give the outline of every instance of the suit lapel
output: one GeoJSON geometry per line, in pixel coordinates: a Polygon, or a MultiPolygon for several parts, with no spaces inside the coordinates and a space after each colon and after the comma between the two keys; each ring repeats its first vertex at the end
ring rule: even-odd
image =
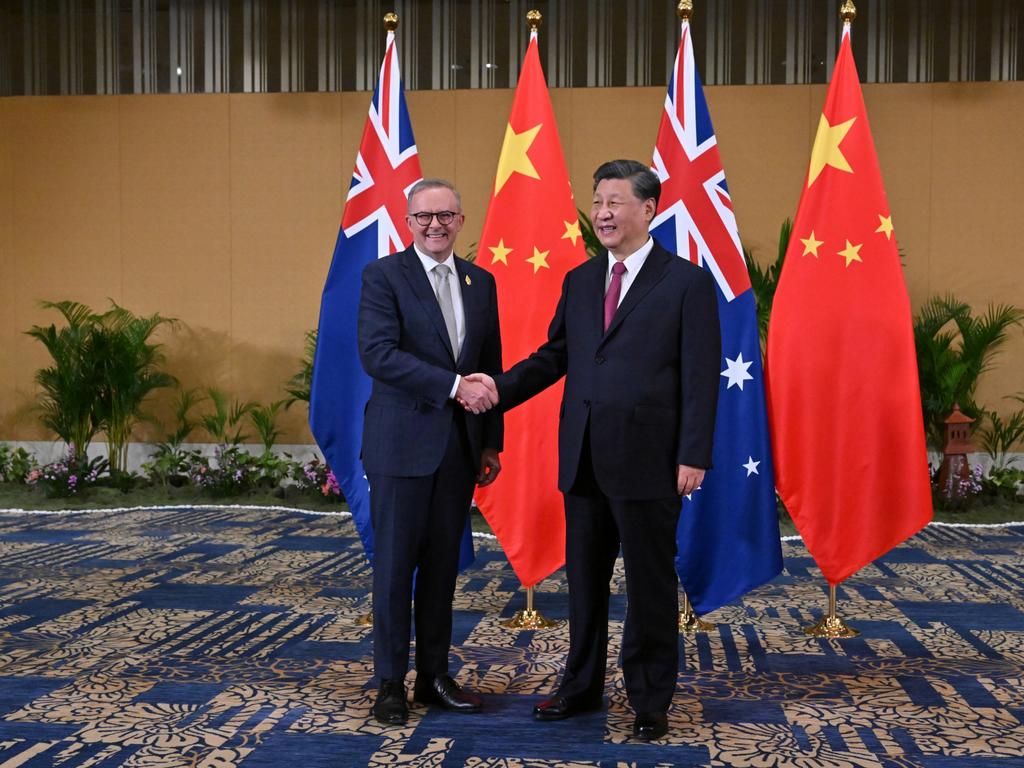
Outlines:
{"type": "Polygon", "coordinates": [[[586,311],[589,315],[587,326],[593,329],[594,334],[599,341],[604,334],[604,310],[605,280],[608,269],[608,251],[603,251],[600,255],[596,256],[588,262],[588,267],[593,267],[587,271],[584,279],[583,294],[585,298],[586,311]]]}
{"type": "Polygon", "coordinates": [[[414,294],[421,303],[431,320],[454,363],[454,356],[443,316],[431,283],[415,250],[410,246],[401,256],[404,274],[414,294]]]}
{"type": "Polygon", "coordinates": [[[454,260],[456,269],[456,287],[461,293],[463,308],[465,328],[465,336],[461,347],[458,363],[462,360],[474,339],[474,332],[480,324],[478,319],[483,308],[484,297],[482,293],[482,286],[474,283],[470,278],[466,269],[466,262],[457,256],[454,260]]]}
{"type": "MultiPolygon", "coordinates": [[[[661,279],[672,256],[656,243],[653,248],[617,309],[607,331],[604,335],[604,339],[614,333],[623,320],[643,298],[661,279]]],[[[603,323],[603,300],[602,302],[602,325],[603,323]]]]}

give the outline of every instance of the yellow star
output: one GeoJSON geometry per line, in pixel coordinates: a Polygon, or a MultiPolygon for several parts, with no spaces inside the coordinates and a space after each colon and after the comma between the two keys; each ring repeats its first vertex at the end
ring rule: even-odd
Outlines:
{"type": "Polygon", "coordinates": [[[833,167],[846,172],[853,173],[852,169],[839,147],[849,131],[856,118],[852,118],[845,122],[832,126],[822,113],[812,151],[808,176],[807,187],[811,186],[823,170],[826,165],[833,167]]]}
{"type": "Polygon", "coordinates": [[[527,262],[533,264],[534,268],[534,275],[541,267],[545,268],[549,268],[546,259],[550,251],[540,251],[534,246],[534,255],[530,258],[526,259],[527,262]]]}
{"type": "Polygon", "coordinates": [[[562,235],[561,239],[570,239],[573,246],[575,246],[578,238],[582,237],[579,222],[578,220],[572,223],[565,221],[564,222],[566,229],[565,233],[562,235]]]}
{"type": "Polygon", "coordinates": [[[841,256],[846,260],[845,266],[848,267],[853,261],[862,262],[859,252],[863,244],[853,245],[847,238],[846,243],[846,247],[837,253],[841,256]]]}
{"type": "Polygon", "coordinates": [[[891,215],[885,216],[878,214],[880,225],[875,231],[877,233],[883,233],[890,241],[893,230],[893,226],[891,218],[891,215]]]}
{"type": "Polygon", "coordinates": [[[541,179],[527,153],[542,125],[542,123],[519,134],[518,135],[508,123],[499,159],[494,194],[498,194],[513,173],[517,173],[536,179],[541,179]]]}
{"type": "Polygon", "coordinates": [[[816,258],[818,258],[818,248],[823,242],[816,239],[815,236],[814,231],[812,230],[808,239],[799,239],[804,245],[804,250],[802,255],[812,255],[816,258]]]}
{"type": "Polygon", "coordinates": [[[502,239],[500,239],[498,245],[494,247],[488,247],[493,256],[491,264],[500,262],[508,266],[507,256],[513,249],[505,247],[502,239]]]}

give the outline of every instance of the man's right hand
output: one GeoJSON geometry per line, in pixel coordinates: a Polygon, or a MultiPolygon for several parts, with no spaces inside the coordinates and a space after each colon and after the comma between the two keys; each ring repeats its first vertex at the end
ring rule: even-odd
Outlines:
{"type": "Polygon", "coordinates": [[[496,387],[492,378],[486,374],[480,373],[476,373],[461,377],[456,393],[456,400],[468,411],[475,414],[481,414],[491,409],[497,404],[499,399],[496,387]]]}

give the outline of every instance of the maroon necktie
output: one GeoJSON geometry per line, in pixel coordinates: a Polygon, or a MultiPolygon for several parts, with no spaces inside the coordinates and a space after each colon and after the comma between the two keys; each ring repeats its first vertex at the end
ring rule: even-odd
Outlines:
{"type": "Polygon", "coordinates": [[[606,332],[610,325],[618,305],[621,292],[622,275],[626,272],[626,268],[623,262],[617,261],[612,265],[612,275],[609,286],[604,299],[604,329],[606,332]]]}

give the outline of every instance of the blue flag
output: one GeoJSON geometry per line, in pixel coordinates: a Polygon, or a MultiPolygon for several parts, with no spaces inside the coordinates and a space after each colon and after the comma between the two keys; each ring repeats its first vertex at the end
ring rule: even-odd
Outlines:
{"type": "MultiPolygon", "coordinates": [[[[364,409],[371,392],[371,380],[362,369],[358,354],[357,321],[362,270],[368,262],[407,248],[412,236],[405,222],[408,189],[422,178],[418,154],[404,97],[393,31],[389,31],[379,79],[372,99],[342,217],[342,221],[322,297],[311,389],[309,418],[311,430],[346,499],[369,561],[373,562],[373,533],[369,500],[369,485],[360,459],[364,409]]],[[[473,561],[471,528],[467,525],[460,555],[460,568],[473,561]]]]}
{"type": "Polygon", "coordinates": [[[651,233],[663,247],[711,271],[717,283],[722,345],[721,379],[713,449],[713,464],[700,487],[684,500],[677,533],[677,572],[696,613],[708,613],[781,573],[782,561],[755,302],[746,267],[731,201],[700,79],[695,67],[688,21],[683,21],[681,43],[670,80],[652,164],[663,185],[658,212],[651,225],[651,233]]]}

